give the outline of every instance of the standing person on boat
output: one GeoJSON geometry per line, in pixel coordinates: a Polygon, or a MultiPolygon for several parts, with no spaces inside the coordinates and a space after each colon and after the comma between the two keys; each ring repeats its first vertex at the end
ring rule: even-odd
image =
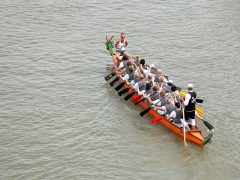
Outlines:
{"type": "Polygon", "coordinates": [[[195,117],[196,101],[196,97],[197,95],[195,91],[193,91],[193,86],[192,84],[188,84],[188,92],[183,99],[184,100],[184,104],[185,108],[184,107],[185,118],[188,123],[190,121],[191,126],[192,124],[192,129],[196,129],[195,117]]]}
{"type": "Polygon", "coordinates": [[[121,33],[120,38],[120,40],[116,41],[115,46],[116,50],[116,54],[118,58],[120,55],[124,55],[124,54],[128,55],[127,51],[126,53],[126,48],[128,44],[128,43],[125,38],[125,34],[123,33],[121,33]]]}

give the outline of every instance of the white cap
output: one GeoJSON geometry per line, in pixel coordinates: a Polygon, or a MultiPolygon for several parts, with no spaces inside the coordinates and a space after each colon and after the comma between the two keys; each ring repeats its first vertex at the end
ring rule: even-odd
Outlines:
{"type": "Polygon", "coordinates": [[[189,83],[187,87],[192,89],[193,88],[193,84],[189,83]]]}
{"type": "Polygon", "coordinates": [[[171,80],[167,81],[170,83],[173,83],[173,81],[171,80]]]}

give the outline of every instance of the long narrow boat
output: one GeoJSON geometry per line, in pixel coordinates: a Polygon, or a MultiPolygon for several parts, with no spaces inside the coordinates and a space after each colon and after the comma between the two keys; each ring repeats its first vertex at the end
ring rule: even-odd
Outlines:
{"type": "MultiPolygon", "coordinates": [[[[182,128],[180,126],[176,125],[171,122],[167,120],[162,116],[155,110],[149,106],[149,104],[143,101],[141,101],[138,105],[145,109],[150,108],[151,108],[149,112],[147,113],[150,114],[153,118],[157,118],[159,122],[169,129],[173,132],[183,137],[184,137],[184,133],[182,128]]],[[[197,130],[193,130],[185,133],[185,135],[186,139],[197,144],[202,146],[210,142],[211,142],[212,134],[211,130],[207,136],[205,136],[203,135],[201,130],[197,128],[197,130]]],[[[136,91],[127,83],[124,83],[124,85],[122,88],[128,89],[128,93],[127,91],[126,95],[135,94],[131,97],[135,99],[138,95],[136,91]]],[[[112,50],[113,46],[113,42],[107,40],[106,44],[107,50],[109,50],[111,56],[114,61],[116,57],[112,50]]],[[[124,82],[125,82],[121,77],[117,77],[115,80],[116,82],[116,79],[119,83],[120,84],[124,82]]],[[[115,74],[116,73],[112,73],[110,77],[113,77],[115,74]]]]}

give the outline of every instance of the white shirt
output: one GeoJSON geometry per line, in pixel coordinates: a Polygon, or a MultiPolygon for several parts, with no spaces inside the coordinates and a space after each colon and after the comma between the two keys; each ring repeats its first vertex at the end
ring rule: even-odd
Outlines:
{"type": "MultiPolygon", "coordinates": [[[[171,116],[174,120],[176,117],[176,111],[172,111],[170,115],[170,118],[171,116]]],[[[179,110],[181,110],[181,108],[176,109],[179,110]]]]}
{"type": "Polygon", "coordinates": [[[133,87],[135,91],[138,91],[139,90],[139,86],[138,82],[133,86],[135,87],[133,87]]]}
{"type": "Polygon", "coordinates": [[[119,65],[119,68],[123,68],[124,66],[123,62],[122,61],[119,65]]]}
{"type": "Polygon", "coordinates": [[[176,112],[174,111],[172,111],[170,115],[171,118],[175,119],[176,117],[176,112]]]}
{"type": "Polygon", "coordinates": [[[160,99],[158,99],[152,102],[155,106],[156,105],[161,106],[161,102],[160,99]]]}
{"type": "Polygon", "coordinates": [[[130,77],[129,78],[129,74],[126,74],[122,79],[126,81],[128,81],[130,77]]]}
{"type": "Polygon", "coordinates": [[[125,50],[125,39],[123,43],[120,41],[119,41],[117,49],[119,50],[123,50],[121,51],[125,50]]]}
{"type": "Polygon", "coordinates": [[[191,95],[189,93],[185,95],[184,105],[187,106],[188,105],[191,98],[191,95]]]}

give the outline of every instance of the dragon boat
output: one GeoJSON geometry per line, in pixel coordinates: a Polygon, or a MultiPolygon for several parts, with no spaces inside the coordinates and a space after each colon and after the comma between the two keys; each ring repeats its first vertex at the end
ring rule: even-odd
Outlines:
{"type": "MultiPolygon", "coordinates": [[[[201,146],[211,143],[212,133],[214,128],[211,124],[206,121],[202,119],[203,123],[207,128],[208,132],[207,136],[203,135],[202,130],[198,128],[198,126],[195,127],[198,129],[185,132],[181,126],[173,123],[169,121],[163,116],[162,116],[153,108],[146,102],[143,100],[139,100],[138,102],[134,102],[133,99],[137,99],[140,95],[126,82],[113,71],[113,72],[106,76],[105,79],[107,81],[114,77],[116,77],[110,82],[110,86],[114,87],[118,92],[119,96],[126,95],[124,98],[125,100],[126,101],[132,98],[132,102],[136,105],[140,106],[145,110],[140,113],[141,117],[142,116],[148,113],[152,118],[152,123],[155,124],[158,122],[160,123],[173,132],[179,135],[185,139],[194,143],[201,146]],[[117,83],[116,88],[115,86],[117,83]]],[[[105,44],[107,49],[112,57],[112,61],[116,60],[116,56],[114,52],[113,51],[113,40],[112,42],[113,35],[109,40],[106,36],[106,42],[105,44]]],[[[196,110],[198,114],[202,116],[204,112],[201,108],[197,107],[196,106],[196,110]]],[[[183,92],[180,92],[180,96],[183,96],[187,93],[183,92]]]]}

